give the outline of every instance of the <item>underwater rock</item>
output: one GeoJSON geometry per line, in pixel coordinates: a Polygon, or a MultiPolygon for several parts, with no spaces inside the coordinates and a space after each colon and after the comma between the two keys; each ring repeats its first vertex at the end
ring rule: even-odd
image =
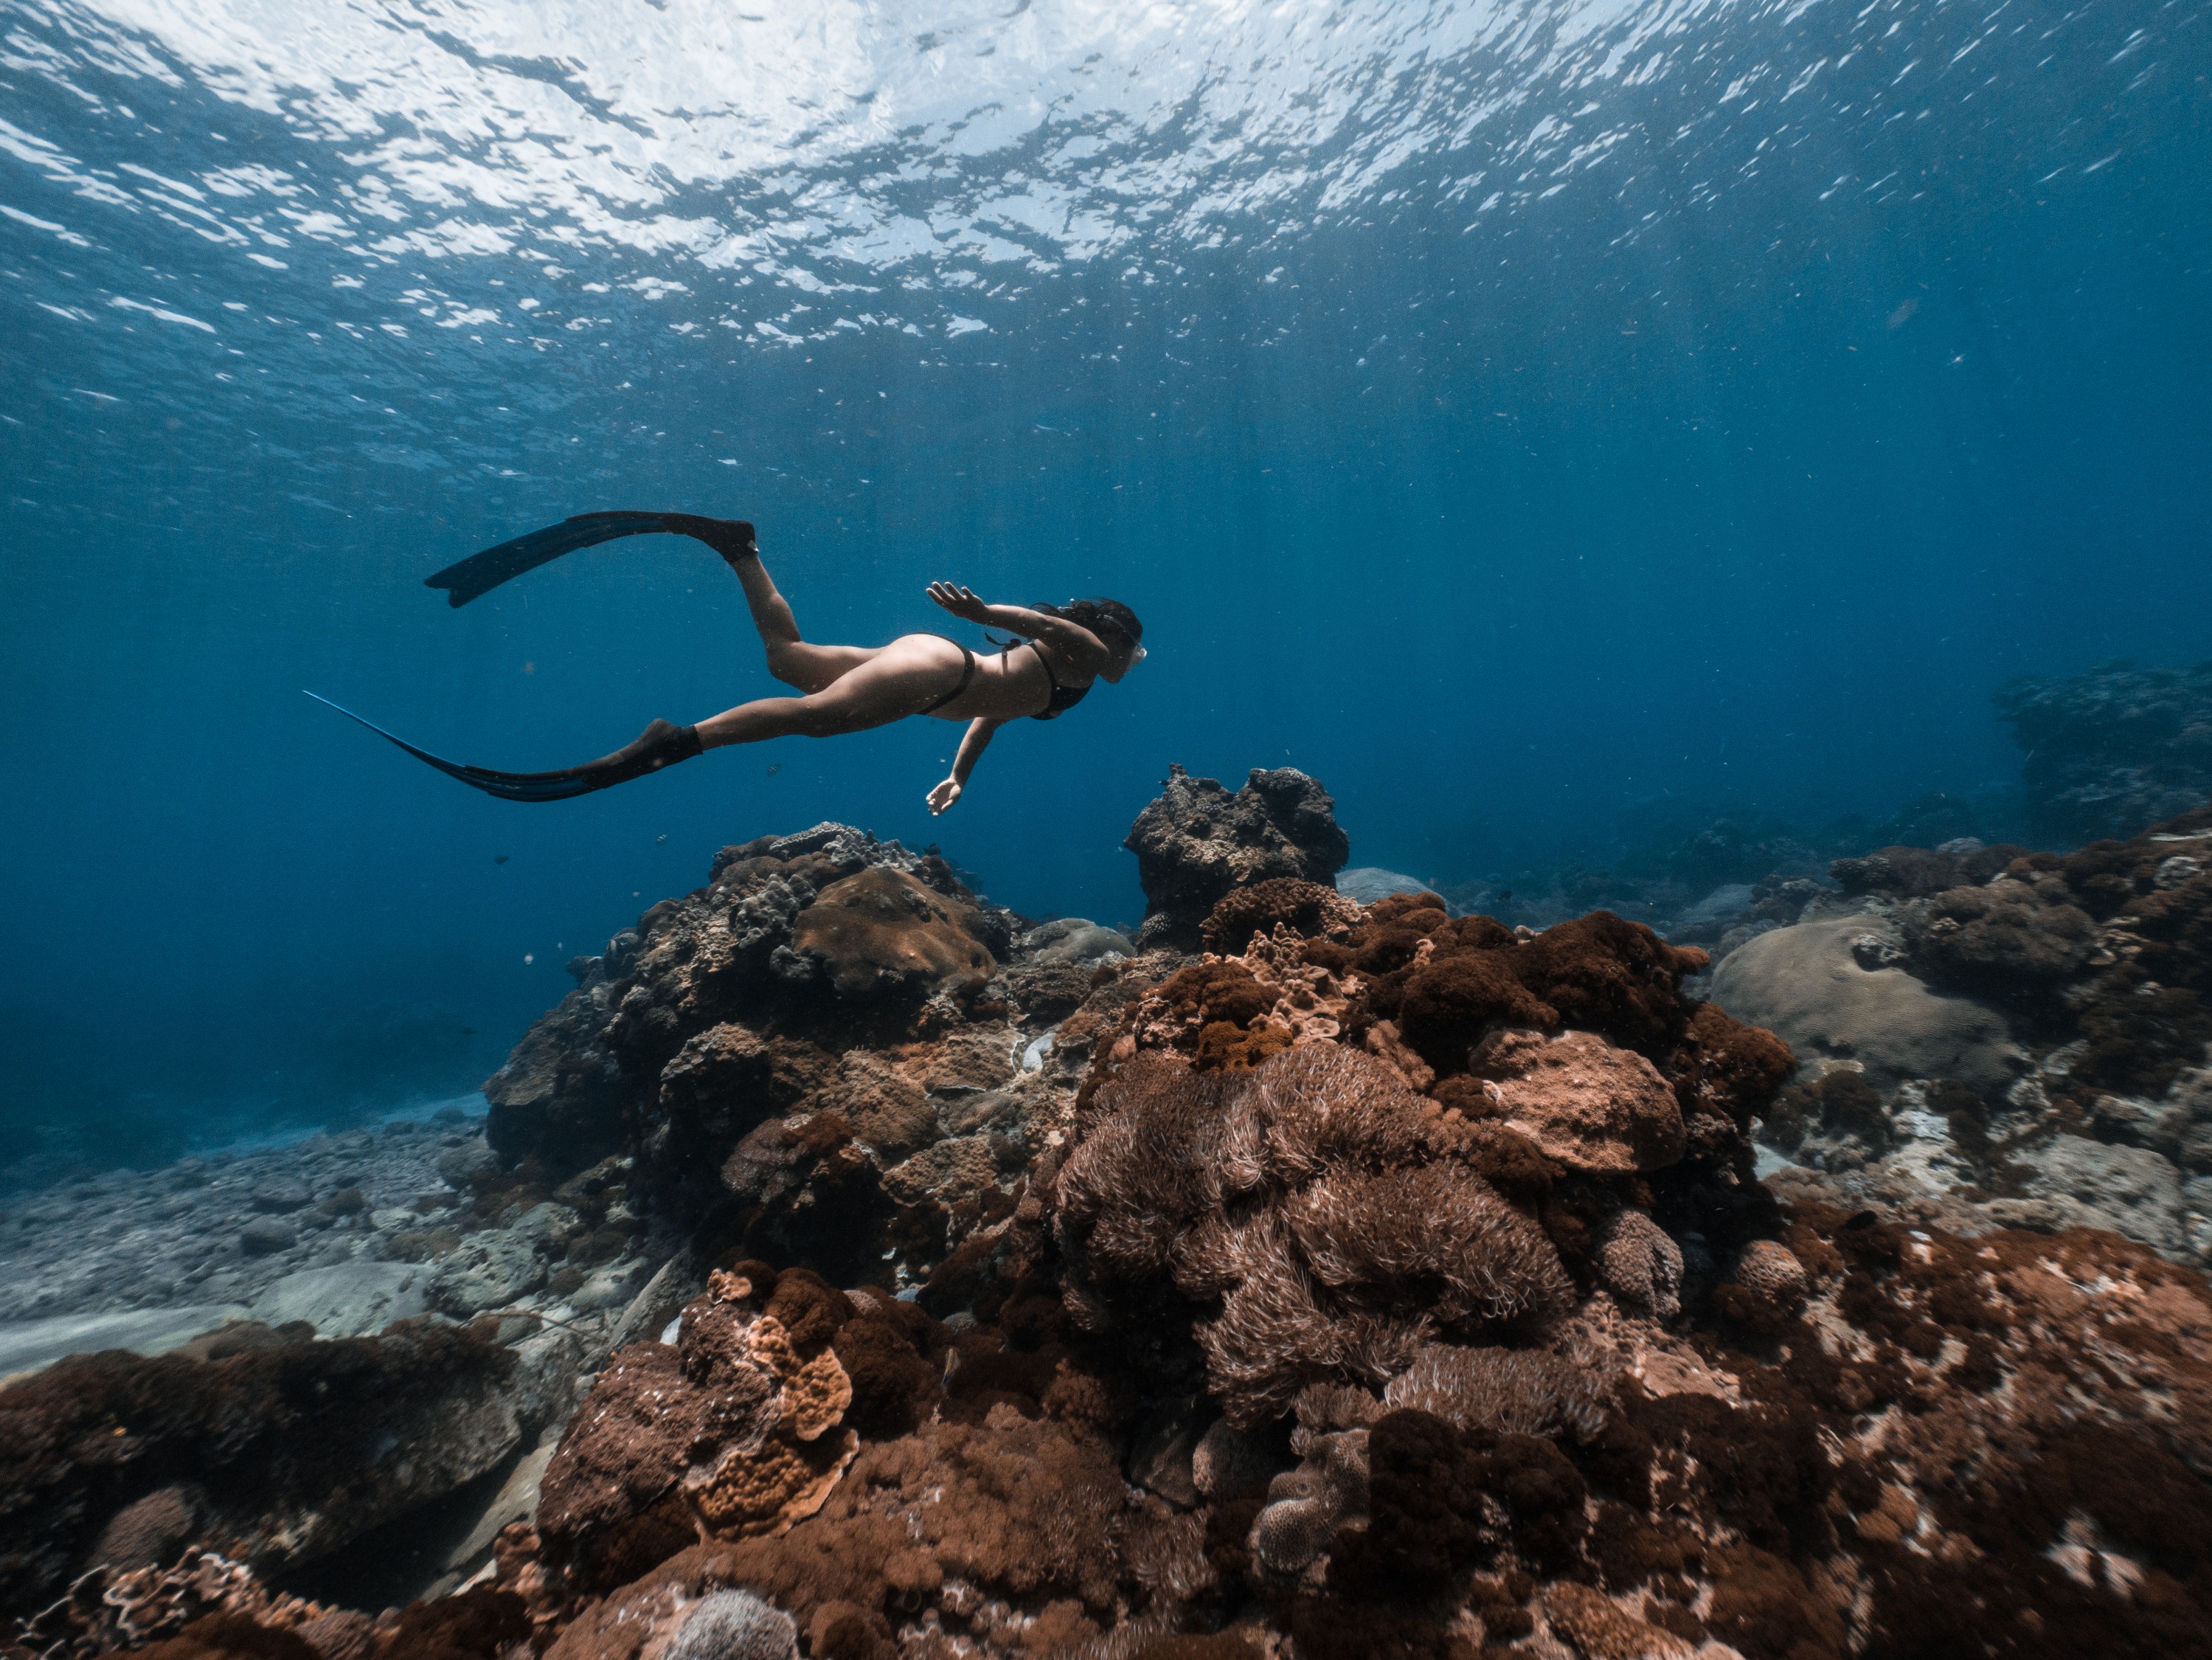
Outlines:
{"type": "Polygon", "coordinates": [[[2027,756],[2023,769],[2030,806],[2041,830],[2064,843],[2133,836],[2146,826],[2212,803],[2212,662],[2185,668],[2142,669],[2120,662],[2077,676],[2014,680],[1994,694],[2000,712],[2027,756]]]}
{"type": "Polygon", "coordinates": [[[267,1256],[289,1250],[299,1240],[298,1230],[290,1224],[273,1217],[264,1217],[248,1221],[239,1231],[239,1245],[250,1256],[267,1256]]]}
{"type": "Polygon", "coordinates": [[[379,1332],[394,1322],[415,1318],[427,1311],[433,1275],[428,1269],[416,1264],[358,1261],[298,1272],[275,1281],[251,1305],[251,1317],[272,1326],[303,1320],[325,1338],[362,1336],[379,1332]]]}
{"type": "Polygon", "coordinates": [[[613,1001],[608,981],[601,976],[594,985],[569,993],[557,1007],[531,1026],[502,1067],[483,1086],[490,1108],[487,1128],[488,1145],[501,1161],[511,1165],[532,1157],[562,1174],[583,1169],[620,1146],[622,1134],[620,1066],[603,1042],[613,1001]]]}
{"type": "Polygon", "coordinates": [[[1148,909],[1138,945],[1197,945],[1199,929],[1218,901],[1232,889],[1276,877],[1328,885],[1349,857],[1349,839],[1334,818],[1334,802],[1320,782],[1293,769],[1252,769],[1245,785],[1231,794],[1215,779],[1190,777],[1181,765],[1173,765],[1158,796],[1139,816],[1123,845],[1134,854],[1148,909]]]}
{"type": "Polygon", "coordinates": [[[2001,1013],[1966,997],[1940,994],[1900,967],[1881,965],[1877,952],[1886,935],[1872,919],[1846,917],[1774,930],[1743,945],[1715,974],[1711,999],[1739,1018],[1773,1031],[1800,1055],[1856,1061],[1876,1087],[1886,1091],[1909,1079],[1953,1079],[1999,1094],[2024,1070],[2025,1060],[2001,1013]]]}
{"type": "Polygon", "coordinates": [[[294,1177],[276,1176],[256,1183],[248,1195],[249,1202],[258,1210],[275,1213],[287,1213],[302,1209],[313,1202],[314,1195],[307,1184],[294,1177]]]}
{"type": "Polygon", "coordinates": [[[2164,1251],[2176,1251],[2184,1245],[2180,1172],[2169,1162],[2148,1148],[2108,1145],[2075,1135],[2058,1135],[2042,1148],[2016,1156],[2023,1171],[2018,1183],[2021,1197],[1992,1200],[1988,1209],[1999,1222],[2058,1231],[2069,1228],[2105,1228],[2164,1251]]]}
{"type": "Polygon", "coordinates": [[[532,1241],[517,1231],[489,1231],[470,1236],[441,1260],[432,1278],[428,1295],[436,1307],[446,1312],[463,1318],[487,1310],[503,1308],[542,1284],[547,1273],[532,1241]]]}
{"type": "MultiPolygon", "coordinates": [[[[906,1164],[894,1195],[881,1177],[947,1134],[933,1103],[968,1089],[994,1090],[1014,1075],[1017,1051],[1036,1042],[1014,1025],[1036,1010],[1058,1018],[1091,997],[1097,967],[1129,943],[1107,930],[1059,929],[1032,950],[1007,913],[979,902],[936,854],[915,854],[847,826],[824,824],[796,836],[760,838],[716,854],[708,886],[651,907],[585,975],[580,990],[539,1023],[491,1086],[501,1150],[561,1145],[564,1168],[580,1150],[559,1130],[562,1078],[611,1089],[618,1140],[583,1150],[632,1154],[641,1201],[677,1226],[711,1220],[732,1250],[820,1260],[846,1278],[881,1277],[894,1244],[922,1267],[1009,1201],[999,1188],[1008,1153],[996,1145],[980,1178],[972,1158],[906,1164]],[[557,1080],[526,1098],[514,1078],[557,1080]]],[[[1047,1133],[1032,1115],[1060,1112],[1073,1082],[1040,1055],[1035,1082],[990,1129],[1025,1140],[1047,1133]]]]}

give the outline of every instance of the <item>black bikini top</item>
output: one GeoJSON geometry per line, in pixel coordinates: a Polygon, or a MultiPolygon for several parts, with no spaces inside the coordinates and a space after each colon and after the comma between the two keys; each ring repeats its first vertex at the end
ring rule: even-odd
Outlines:
{"type": "Polygon", "coordinates": [[[1018,644],[1029,645],[1036,653],[1036,658],[1047,676],[1051,690],[1046,708],[1030,717],[1042,721],[1054,719],[1082,700],[1090,689],[1090,683],[1072,689],[1062,687],[1058,681],[1045,654],[1036,641],[1025,641],[1003,647],[1000,654],[1003,657],[1018,644]]]}

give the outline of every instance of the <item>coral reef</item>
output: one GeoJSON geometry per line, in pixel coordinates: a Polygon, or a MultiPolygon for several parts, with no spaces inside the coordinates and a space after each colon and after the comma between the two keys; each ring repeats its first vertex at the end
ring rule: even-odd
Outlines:
{"type": "MultiPolygon", "coordinates": [[[[1520,930],[1403,891],[1363,907],[1195,816],[1247,799],[1188,787],[1153,818],[1190,842],[1252,852],[1223,891],[1156,909],[1147,938],[1209,946],[1189,958],[1073,919],[1035,929],[974,899],[945,867],[839,826],[724,850],[705,890],[652,908],[518,1049],[493,1144],[456,1131],[432,1155],[452,1197],[401,1224],[380,1196],[332,1215],[420,1258],[349,1266],[424,1275],[410,1293],[481,1317],[319,1342],[305,1326],[232,1325],[164,1358],[76,1359],[0,1391],[0,1555],[10,1660],[154,1650],[161,1660],[1354,1660],[1526,1655],[1814,1660],[2212,1654],[2212,1292],[2185,1260],[2212,1171],[2212,1072],[2191,1020],[2205,985],[2207,824],[2194,818],[2065,858],[1959,847],[1866,860],[1839,894],[1784,896],[1712,981],[1728,996],[1796,974],[1805,1055],[1696,995],[1708,957],[1604,911],[1520,930]],[[307,1596],[301,1566],[386,1550],[369,1519],[424,1525],[423,1493],[482,1463],[501,1490],[426,1596],[307,1596]],[[1968,1008],[1998,1058],[1978,1075],[1924,1030],[1882,1025],[1915,998],[1968,1008]],[[612,1263],[653,1264],[591,1308],[566,1304],[612,1263]]],[[[228,1216],[299,1228],[336,1195],[319,1166],[313,1182],[240,1175],[228,1216]]]]}
{"type": "Polygon", "coordinates": [[[1215,779],[1191,777],[1180,765],[1174,765],[1160,795],[1139,814],[1124,845],[1135,854],[1148,909],[1139,946],[1195,946],[1201,926],[1228,892],[1274,878],[1328,885],[1349,859],[1349,839],[1334,819],[1334,802],[1319,782],[1292,769],[1253,769],[1245,785],[1231,794],[1215,779]]]}
{"type": "Polygon", "coordinates": [[[844,825],[722,848],[703,889],[653,906],[600,957],[578,959],[579,990],[539,1022],[489,1085],[493,1146],[510,1169],[539,1162],[555,1177],[584,1158],[627,1157],[636,1207],[742,1255],[807,1260],[846,1283],[926,1276],[972,1231],[1004,1218],[1019,1170],[1066,1119],[1086,1004],[1114,1001],[1113,982],[1131,942],[1079,918],[1035,927],[976,897],[933,850],[920,855],[844,825]],[[600,1127],[596,1142],[570,1133],[584,1122],[600,1127]]]}
{"type": "Polygon", "coordinates": [[[2039,829],[2063,844],[2102,837],[2125,838],[2160,820],[2212,802],[2212,662],[2180,669],[2142,669],[2117,662],[2078,676],[2014,680],[1996,691],[1996,702],[2026,754],[2025,782],[2039,829]]]}

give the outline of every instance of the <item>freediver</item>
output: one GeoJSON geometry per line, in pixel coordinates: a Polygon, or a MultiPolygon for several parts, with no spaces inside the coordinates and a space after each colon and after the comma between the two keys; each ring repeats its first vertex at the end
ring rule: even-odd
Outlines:
{"type": "Polygon", "coordinates": [[[1097,678],[1115,684],[1145,654],[1139,617],[1120,600],[1097,598],[1030,606],[992,605],[961,585],[937,581],[926,589],[930,600],[955,617],[1017,636],[984,656],[942,635],[908,633],[878,648],[809,643],[763,563],[751,524],[675,514],[611,513],[582,515],[489,550],[427,579],[457,607],[515,575],[568,551],[618,537],[658,531],[689,535],[715,549],[740,581],[772,675],[803,695],[755,699],[686,727],[657,719],[629,745],[580,767],[537,774],[507,773],[446,761],[341,709],[428,763],[490,794],[521,801],[565,799],[627,781],[716,748],[787,736],[830,737],[880,727],[915,714],[969,722],[949,773],[926,797],[932,814],[942,814],[959,799],[975,763],[1000,727],[1014,719],[1054,720],[1082,700],[1097,678]]]}

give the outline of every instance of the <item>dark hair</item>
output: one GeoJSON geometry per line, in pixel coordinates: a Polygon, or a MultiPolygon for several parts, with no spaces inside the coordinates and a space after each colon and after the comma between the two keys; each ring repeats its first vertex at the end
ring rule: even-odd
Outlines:
{"type": "Polygon", "coordinates": [[[1100,597],[1073,599],[1062,605],[1038,602],[1030,609],[1079,625],[1095,634],[1111,648],[1113,635],[1121,636],[1132,651],[1140,644],[1144,627],[1132,608],[1118,600],[1100,597]]]}

